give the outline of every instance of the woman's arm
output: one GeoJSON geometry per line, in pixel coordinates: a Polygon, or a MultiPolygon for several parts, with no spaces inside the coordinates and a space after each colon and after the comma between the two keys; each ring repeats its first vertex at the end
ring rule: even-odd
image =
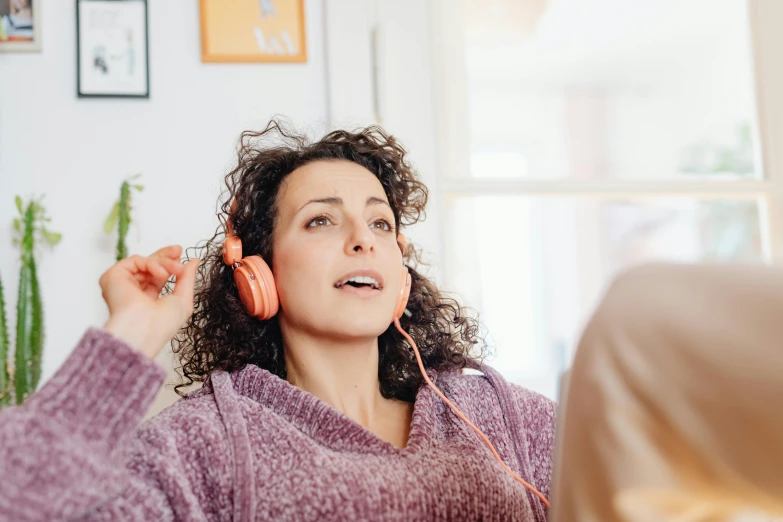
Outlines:
{"type": "MultiPolygon", "coordinates": [[[[8,408],[0,413],[0,520],[61,520],[82,516],[113,497],[123,494],[131,481],[120,459],[119,450],[132,436],[165,377],[165,371],[151,360],[103,330],[90,327],[61,368],[39,391],[31,395],[22,406],[8,408]]],[[[163,493],[150,485],[144,501],[163,504],[163,493]]]]}
{"type": "Polygon", "coordinates": [[[204,415],[180,414],[178,418],[159,416],[137,428],[165,376],[161,367],[103,330],[91,328],[85,334],[74,352],[53,378],[21,407],[8,408],[0,414],[0,520],[19,521],[81,520],[98,521],[204,520],[207,513],[231,513],[230,474],[226,457],[229,452],[223,425],[204,415]],[[210,451],[201,452],[206,440],[210,451]],[[178,419],[187,416],[187,424],[178,419]]]}
{"type": "Polygon", "coordinates": [[[151,360],[193,311],[193,289],[198,259],[181,266],[179,259],[182,247],[172,246],[160,250],[148,257],[133,256],[118,262],[102,275],[100,282],[111,316],[104,329],[89,328],[66,362],[48,382],[21,405],[0,412],[0,520],[51,520],[96,519],[149,520],[174,519],[174,510],[199,511],[194,495],[180,495],[188,486],[185,476],[170,465],[145,467],[144,462],[178,462],[177,447],[135,444],[136,453],[121,454],[119,450],[136,429],[165,377],[165,372],[151,360]],[[172,274],[178,278],[174,294],[158,299],[161,288],[172,274]]]}

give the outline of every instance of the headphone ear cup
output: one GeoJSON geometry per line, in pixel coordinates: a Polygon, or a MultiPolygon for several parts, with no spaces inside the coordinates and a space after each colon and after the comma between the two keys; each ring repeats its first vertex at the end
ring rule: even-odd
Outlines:
{"type": "Polygon", "coordinates": [[[266,262],[259,256],[249,256],[242,259],[241,265],[234,270],[234,279],[237,286],[240,298],[248,314],[261,320],[266,320],[277,314],[279,307],[278,293],[272,273],[266,262]]]}
{"type": "Polygon", "coordinates": [[[392,322],[401,318],[407,306],[408,301],[411,289],[412,280],[407,267],[403,265],[402,274],[402,283],[394,313],[392,322]]]}
{"type": "Polygon", "coordinates": [[[232,234],[228,234],[224,241],[222,249],[223,260],[226,265],[232,266],[237,261],[242,260],[242,244],[240,239],[236,236],[232,234]]]}

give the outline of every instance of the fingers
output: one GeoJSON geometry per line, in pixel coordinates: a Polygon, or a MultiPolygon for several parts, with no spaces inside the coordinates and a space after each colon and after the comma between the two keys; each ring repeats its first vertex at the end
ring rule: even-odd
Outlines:
{"type": "Polygon", "coordinates": [[[181,256],[182,251],[182,247],[179,245],[169,245],[158,250],[151,254],[150,257],[179,260],[181,256]]]}
{"type": "Polygon", "coordinates": [[[183,266],[180,260],[181,247],[174,245],[159,250],[147,257],[137,255],[133,255],[120,262],[120,264],[127,262],[125,266],[131,273],[135,273],[147,271],[158,277],[163,277],[163,271],[166,271],[166,279],[172,275],[178,276],[182,271],[183,266]]]}
{"type": "Polygon", "coordinates": [[[164,263],[154,258],[146,258],[138,264],[151,275],[154,282],[156,283],[160,282],[161,285],[170,277],[173,267],[165,266],[164,263]]]}
{"type": "Polygon", "coordinates": [[[184,265],[179,261],[179,258],[175,259],[156,259],[152,258],[151,262],[158,265],[162,267],[166,273],[166,280],[172,275],[177,277],[181,276],[184,269],[184,265]]]}
{"type": "Polygon", "coordinates": [[[155,260],[168,270],[170,275],[180,276],[183,266],[180,260],[182,249],[180,245],[169,245],[158,250],[150,255],[148,259],[155,260]]]}
{"type": "Polygon", "coordinates": [[[187,320],[193,312],[194,306],[194,291],[196,275],[200,259],[196,258],[189,261],[184,267],[182,275],[178,277],[172,294],[165,299],[169,299],[170,304],[172,301],[176,303],[175,307],[182,315],[180,319],[182,321],[187,320]]]}
{"type": "Polygon", "coordinates": [[[186,267],[179,261],[182,249],[179,245],[170,245],[156,251],[148,257],[133,255],[123,259],[107,270],[100,278],[99,283],[103,288],[111,280],[126,274],[124,277],[132,277],[143,290],[154,287],[159,291],[172,275],[179,279],[186,267]]]}

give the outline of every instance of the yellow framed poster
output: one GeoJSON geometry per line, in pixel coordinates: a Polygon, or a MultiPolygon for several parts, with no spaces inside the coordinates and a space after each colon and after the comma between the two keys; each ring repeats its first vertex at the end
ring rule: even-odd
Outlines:
{"type": "Polygon", "coordinates": [[[202,62],[307,62],[304,12],[304,0],[200,0],[201,26],[202,62]]]}

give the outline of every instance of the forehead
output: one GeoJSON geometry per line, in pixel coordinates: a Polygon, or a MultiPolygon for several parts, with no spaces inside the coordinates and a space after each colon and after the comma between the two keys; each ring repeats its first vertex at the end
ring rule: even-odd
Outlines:
{"type": "Polygon", "coordinates": [[[362,166],[346,160],[321,160],[310,163],[295,170],[286,177],[280,192],[279,204],[281,208],[288,207],[298,208],[311,199],[329,197],[340,197],[348,203],[349,198],[358,198],[363,204],[367,197],[374,196],[388,201],[382,185],[374,174],[362,166]]]}

